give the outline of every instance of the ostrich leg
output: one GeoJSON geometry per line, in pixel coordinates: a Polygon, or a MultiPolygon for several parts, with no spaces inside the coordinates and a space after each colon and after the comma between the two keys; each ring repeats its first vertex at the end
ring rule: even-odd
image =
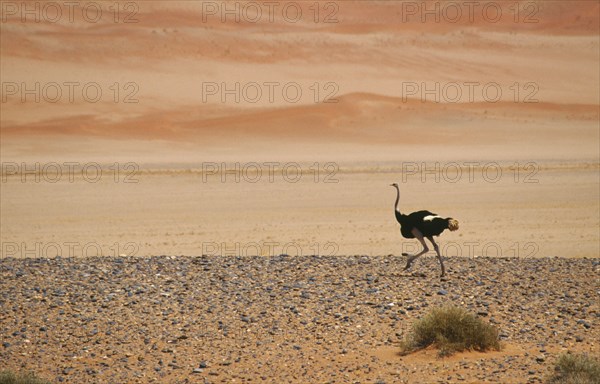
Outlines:
{"type": "Polygon", "coordinates": [[[413,261],[422,255],[429,251],[429,249],[427,245],[424,240],[423,236],[419,230],[415,228],[415,229],[412,230],[413,235],[419,240],[422,245],[424,249],[420,252],[418,254],[414,255],[402,254],[408,256],[407,263],[404,269],[405,270],[409,269],[413,261]]]}
{"type": "Polygon", "coordinates": [[[439,277],[444,277],[445,275],[445,268],[444,266],[442,257],[440,253],[438,244],[434,241],[433,236],[426,237],[433,245],[435,251],[437,255],[438,259],[440,263],[441,269],[441,276],[439,277]]]}

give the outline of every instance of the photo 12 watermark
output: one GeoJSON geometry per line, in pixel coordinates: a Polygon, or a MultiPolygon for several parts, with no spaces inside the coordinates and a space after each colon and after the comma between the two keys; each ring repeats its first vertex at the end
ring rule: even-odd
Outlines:
{"type": "Polygon", "coordinates": [[[202,1],[202,23],[214,22],[227,23],[274,23],[278,22],[283,23],[295,24],[304,22],[328,24],[333,24],[338,23],[339,5],[337,1],[246,1],[242,2],[238,1],[202,1]]]}
{"type": "Polygon", "coordinates": [[[139,91],[139,85],[135,82],[131,82],[104,84],[92,81],[88,82],[71,81],[55,82],[24,82],[2,81],[0,88],[0,99],[3,104],[8,102],[19,103],[97,103],[101,101],[106,102],[133,104],[139,103],[138,95],[139,91]]]}
{"type": "MultiPolygon", "coordinates": [[[[467,241],[461,242],[447,241],[439,243],[440,254],[444,257],[463,257],[468,258],[489,257],[517,258],[521,259],[534,257],[538,254],[540,247],[538,243],[529,241],[527,242],[515,242],[511,244],[503,246],[497,242],[491,241],[487,242],[467,241]]],[[[404,242],[402,245],[402,255],[413,255],[419,253],[423,248],[418,242],[404,242]]],[[[430,250],[429,254],[435,254],[434,250],[430,250]]]]}
{"type": "Polygon", "coordinates": [[[93,24],[102,23],[122,23],[127,24],[139,22],[139,2],[127,1],[13,1],[0,1],[0,21],[3,23],[12,22],[29,23],[27,22],[42,23],[89,23],[93,24]]]}
{"type": "Polygon", "coordinates": [[[293,256],[310,256],[314,255],[331,256],[337,256],[339,249],[339,244],[332,242],[319,243],[319,242],[308,243],[288,242],[263,241],[259,242],[202,242],[202,256],[258,256],[273,257],[282,255],[293,256]]]}
{"type": "Polygon", "coordinates": [[[446,103],[473,103],[477,102],[496,103],[503,101],[510,101],[516,103],[539,103],[539,99],[536,98],[540,88],[538,84],[534,82],[515,82],[507,86],[504,86],[496,82],[489,82],[485,83],[477,82],[437,82],[431,83],[410,81],[401,83],[401,92],[402,102],[405,103],[411,100],[419,100],[423,103],[427,102],[446,103]]]}
{"type": "Polygon", "coordinates": [[[79,163],[81,162],[48,162],[44,163],[40,162],[33,163],[1,162],[1,182],[6,183],[10,181],[15,181],[23,183],[53,183],[64,182],[73,183],[78,182],[97,183],[101,181],[111,181],[115,183],[139,183],[140,165],[134,162],[120,163],[117,162],[104,166],[96,162],[79,163]]]}
{"type": "Polygon", "coordinates": [[[59,257],[63,258],[86,257],[96,257],[107,256],[118,257],[137,256],[140,249],[140,245],[134,242],[103,244],[93,241],[90,242],[68,241],[66,242],[2,242],[1,249],[0,258],[45,258],[49,259],[59,257]]]}
{"type": "Polygon", "coordinates": [[[521,2],[517,1],[400,1],[398,5],[400,9],[400,18],[403,23],[449,23],[472,24],[479,24],[483,23],[494,24],[501,22],[524,23],[524,24],[539,23],[540,1],[534,1],[521,2]]]}
{"type": "Polygon", "coordinates": [[[335,82],[331,81],[327,82],[316,82],[304,84],[293,81],[284,82],[280,81],[273,81],[259,82],[255,81],[239,82],[212,82],[202,82],[201,86],[203,103],[219,103],[223,104],[227,103],[244,104],[296,104],[302,102],[325,103],[337,103],[339,100],[335,98],[339,92],[339,85],[335,82]]]}
{"type": "Polygon", "coordinates": [[[540,168],[537,162],[527,162],[523,163],[515,162],[511,164],[503,165],[497,162],[403,162],[401,166],[402,179],[402,183],[406,183],[410,181],[419,181],[423,183],[432,182],[439,183],[443,182],[448,183],[456,183],[465,181],[469,183],[481,182],[492,183],[497,183],[503,180],[509,180],[515,183],[534,184],[540,183],[537,177],[540,168]]]}
{"type": "Polygon", "coordinates": [[[311,181],[315,183],[338,183],[339,179],[336,177],[339,170],[339,165],[334,162],[303,164],[295,162],[251,162],[239,163],[241,162],[229,163],[205,162],[201,164],[202,183],[217,182],[226,183],[230,182],[241,183],[241,182],[250,183],[266,182],[271,183],[283,181],[289,183],[297,183],[301,181],[311,181]]]}

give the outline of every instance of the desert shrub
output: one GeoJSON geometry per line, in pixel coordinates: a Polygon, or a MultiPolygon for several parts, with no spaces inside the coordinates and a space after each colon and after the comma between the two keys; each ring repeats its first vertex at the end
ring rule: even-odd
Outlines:
{"type": "Polygon", "coordinates": [[[24,374],[16,374],[10,371],[4,371],[0,373],[0,384],[50,384],[48,381],[41,379],[30,373],[24,374]]]}
{"type": "Polygon", "coordinates": [[[600,384],[600,361],[584,354],[575,354],[567,353],[560,356],[557,361],[554,369],[554,373],[550,377],[547,382],[549,384],[600,384]]]}
{"type": "Polygon", "coordinates": [[[446,356],[458,351],[470,350],[485,351],[491,349],[500,350],[498,331],[495,327],[462,308],[453,306],[449,306],[434,309],[413,324],[411,332],[402,345],[403,355],[433,345],[438,348],[440,356],[446,356]]]}

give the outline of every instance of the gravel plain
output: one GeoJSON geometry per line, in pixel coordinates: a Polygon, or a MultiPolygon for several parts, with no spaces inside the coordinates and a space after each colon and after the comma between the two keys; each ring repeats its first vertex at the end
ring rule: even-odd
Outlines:
{"type": "Polygon", "coordinates": [[[599,354],[600,326],[600,259],[534,258],[449,258],[446,262],[448,276],[440,280],[438,261],[430,256],[416,261],[411,272],[402,272],[405,258],[397,256],[312,256],[294,257],[283,255],[272,257],[186,257],[182,256],[27,259],[7,258],[0,260],[0,368],[33,372],[53,382],[78,383],[391,383],[540,383],[548,375],[557,356],[567,350],[599,354]],[[398,353],[400,342],[410,330],[411,324],[431,308],[448,303],[462,306],[499,327],[503,351],[465,352],[440,360],[432,349],[401,357],[398,353]]]}

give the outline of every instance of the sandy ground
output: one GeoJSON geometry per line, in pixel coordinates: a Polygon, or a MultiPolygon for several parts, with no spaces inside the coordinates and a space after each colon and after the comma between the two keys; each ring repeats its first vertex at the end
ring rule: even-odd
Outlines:
{"type": "Polygon", "coordinates": [[[456,168],[456,162],[381,164],[377,170],[371,165],[318,164],[281,162],[288,169],[271,167],[257,162],[253,168],[241,162],[238,174],[217,171],[236,170],[236,164],[205,163],[205,173],[199,168],[155,171],[123,167],[103,170],[96,179],[95,167],[74,172],[73,181],[69,181],[69,171],[60,175],[49,173],[8,175],[2,186],[2,256],[31,257],[118,255],[271,255],[385,255],[417,252],[417,242],[401,238],[393,212],[395,190],[388,184],[399,181],[402,192],[400,207],[406,213],[426,208],[445,217],[455,217],[462,223],[459,232],[446,232],[438,239],[446,256],[563,257],[596,257],[599,253],[598,230],[600,213],[597,164],[536,163],[502,164],[498,162],[480,162],[481,166],[456,168]]]}

